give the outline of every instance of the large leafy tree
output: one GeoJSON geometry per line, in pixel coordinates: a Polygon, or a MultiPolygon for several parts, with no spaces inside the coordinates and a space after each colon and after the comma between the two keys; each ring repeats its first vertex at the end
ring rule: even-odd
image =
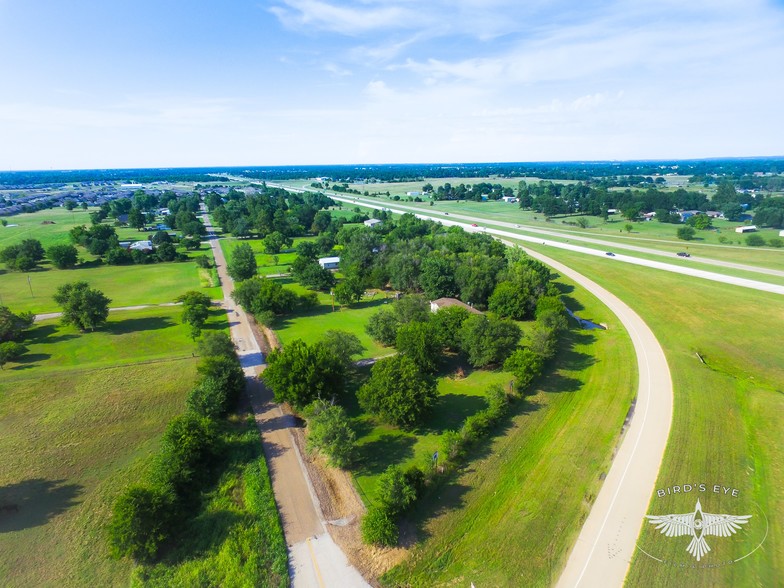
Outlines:
{"type": "Polygon", "coordinates": [[[481,315],[474,315],[465,320],[460,330],[459,337],[462,351],[466,354],[470,364],[475,367],[482,367],[492,364],[500,364],[509,356],[516,347],[521,336],[520,328],[512,321],[498,319],[481,315]]]}
{"type": "Polygon", "coordinates": [[[302,340],[296,339],[280,350],[272,350],[267,359],[268,366],[263,375],[264,381],[270,386],[277,402],[289,402],[293,407],[300,409],[317,399],[330,400],[342,394],[345,381],[346,366],[342,359],[327,346],[319,343],[310,346],[302,340]]]}
{"type": "Polygon", "coordinates": [[[193,340],[199,337],[204,326],[209,316],[209,310],[211,303],[210,297],[197,291],[189,291],[175,299],[182,304],[182,312],[181,316],[183,323],[188,324],[190,328],[190,335],[193,340]]]}
{"type": "Polygon", "coordinates": [[[35,318],[33,312],[23,312],[19,314],[14,314],[7,306],[0,306],[0,342],[16,341],[20,340],[25,329],[29,328],[33,323],[35,318]]]}
{"type": "Polygon", "coordinates": [[[430,322],[420,322],[416,321],[403,325],[398,329],[395,346],[400,353],[412,359],[423,372],[433,373],[437,370],[441,347],[439,339],[436,335],[430,322]]]}
{"type": "Polygon", "coordinates": [[[72,268],[77,264],[78,258],[78,251],[73,245],[63,244],[50,246],[46,252],[47,256],[58,269],[67,269],[72,268]]]}
{"type": "Polygon", "coordinates": [[[230,276],[236,281],[241,281],[249,279],[256,275],[257,265],[253,250],[250,245],[246,243],[242,243],[232,251],[231,258],[227,265],[227,270],[230,276]]]}
{"type": "Polygon", "coordinates": [[[419,283],[425,295],[430,299],[435,299],[445,297],[456,297],[459,293],[459,289],[455,281],[455,268],[453,263],[447,258],[439,254],[432,254],[423,260],[419,277],[419,283]]]}
{"type": "Polygon", "coordinates": [[[93,330],[103,324],[108,317],[110,299],[99,290],[90,288],[88,282],[78,281],[61,285],[57,290],[53,298],[63,309],[61,320],[63,324],[75,326],[81,330],[93,330]]]}
{"type": "Polygon", "coordinates": [[[413,360],[403,355],[399,355],[380,360],[372,367],[370,379],[361,387],[357,395],[361,406],[366,410],[381,417],[385,421],[406,428],[412,428],[421,423],[435,404],[437,397],[436,382],[432,377],[421,372],[413,360]]]}

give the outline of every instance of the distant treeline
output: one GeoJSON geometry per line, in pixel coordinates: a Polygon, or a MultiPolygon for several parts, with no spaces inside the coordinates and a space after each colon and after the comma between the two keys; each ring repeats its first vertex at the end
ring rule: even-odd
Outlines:
{"type": "Polygon", "coordinates": [[[237,167],[52,171],[0,172],[0,185],[13,186],[104,181],[128,181],[145,182],[173,180],[203,182],[226,181],[228,175],[241,175],[262,180],[280,180],[325,177],[334,181],[349,182],[372,180],[384,182],[407,181],[420,181],[426,178],[529,177],[555,180],[612,181],[612,185],[631,186],[653,181],[654,176],[671,173],[694,176],[697,181],[710,183],[717,177],[745,183],[744,188],[782,189],[781,179],[757,174],[784,174],[784,157],[738,158],[695,160],[661,160],[627,161],[464,163],[422,164],[279,166],[241,168],[237,167]],[[771,180],[779,187],[769,187],[771,180]]]}

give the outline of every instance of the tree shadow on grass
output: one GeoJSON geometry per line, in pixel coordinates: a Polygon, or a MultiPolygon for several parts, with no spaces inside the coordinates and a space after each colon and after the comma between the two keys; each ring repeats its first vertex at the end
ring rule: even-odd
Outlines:
{"type": "Polygon", "coordinates": [[[18,365],[14,366],[11,370],[23,370],[32,368],[37,366],[39,362],[42,362],[52,357],[51,354],[43,353],[35,353],[33,354],[25,354],[14,360],[18,365]]]}
{"type": "Polygon", "coordinates": [[[428,433],[441,434],[447,430],[456,430],[461,427],[466,418],[486,408],[487,404],[484,397],[449,393],[439,396],[428,423],[421,431],[428,433]]]}
{"type": "Polygon", "coordinates": [[[414,456],[413,448],[417,440],[413,435],[400,434],[396,435],[390,434],[384,434],[376,440],[357,446],[357,467],[356,474],[373,475],[383,472],[390,464],[402,462],[414,456]]]}
{"type": "Polygon", "coordinates": [[[64,480],[48,480],[41,478],[35,478],[0,487],[0,533],[13,532],[46,524],[52,518],[66,511],[78,503],[77,498],[82,492],[83,487],[77,484],[66,484],[64,480]]]}
{"type": "Polygon", "coordinates": [[[115,322],[108,322],[102,329],[113,335],[121,335],[135,332],[155,330],[167,328],[173,326],[175,323],[167,317],[148,317],[144,318],[133,318],[125,319],[115,322]]]}
{"type": "Polygon", "coordinates": [[[197,558],[216,549],[224,543],[232,530],[246,515],[227,509],[221,509],[202,513],[190,522],[185,530],[177,538],[175,548],[170,550],[162,559],[163,564],[175,565],[187,560],[197,558]]]}

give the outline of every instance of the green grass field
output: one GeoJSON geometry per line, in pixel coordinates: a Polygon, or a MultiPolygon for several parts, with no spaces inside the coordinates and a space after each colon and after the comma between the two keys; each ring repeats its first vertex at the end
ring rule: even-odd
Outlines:
{"type": "Polygon", "coordinates": [[[0,515],[0,575],[5,586],[44,586],[127,585],[132,563],[109,559],[105,534],[113,500],[126,485],[139,479],[148,467],[166,423],[183,410],[185,396],[194,383],[196,359],[189,358],[141,365],[78,371],[46,372],[5,370],[0,378],[0,505],[17,505],[19,512],[0,515]]]}
{"type": "MultiPolygon", "coordinates": [[[[114,498],[128,484],[141,478],[148,467],[167,421],[184,410],[184,398],[195,382],[197,359],[191,355],[195,348],[179,318],[178,308],[157,308],[113,313],[104,329],[82,334],[53,320],[35,324],[28,333],[29,353],[0,373],[0,505],[11,507],[0,514],[0,577],[5,586],[41,586],[128,585],[132,564],[108,558],[105,530],[114,498]]],[[[208,328],[226,328],[225,314],[214,311],[208,328]]]]}
{"type": "Polygon", "coordinates": [[[52,209],[17,215],[5,218],[8,222],[8,226],[4,227],[0,226],[0,249],[16,243],[24,239],[36,239],[40,241],[45,249],[52,245],[59,244],[71,244],[69,232],[73,227],[81,225],[90,225],[89,212],[96,210],[95,208],[85,211],[80,208],[70,212],[63,208],[52,209]]]}
{"type": "MultiPolygon", "coordinates": [[[[784,351],[776,343],[784,327],[784,302],[779,296],[653,270],[641,272],[625,264],[602,263],[578,254],[549,249],[542,252],[555,257],[617,294],[644,317],[664,348],[673,378],[675,398],[672,430],[656,488],[699,482],[721,484],[739,489],[741,495],[735,499],[702,498],[705,511],[755,515],[747,531],[739,533],[735,542],[726,539],[713,541],[716,561],[736,549],[755,546],[764,531],[764,517],[768,520],[768,536],[762,548],[736,564],[714,569],[685,570],[666,566],[638,552],[627,580],[627,586],[647,586],[654,577],[658,585],[725,586],[771,586],[784,576],[784,500],[780,491],[784,484],[784,450],[780,441],[784,432],[784,395],[784,351]],[[695,353],[706,359],[703,365],[695,353]]],[[[682,561],[685,545],[658,535],[646,526],[640,538],[643,547],[670,561],[682,561]]],[[[688,512],[694,505],[672,500],[654,497],[649,508],[651,513],[688,512]]]]}
{"type": "Polygon", "coordinates": [[[408,560],[382,578],[383,586],[477,586],[546,586],[554,583],[601,483],[598,475],[608,470],[611,454],[635,390],[636,374],[632,344],[616,319],[591,295],[577,290],[570,292],[567,305],[581,315],[609,325],[609,331],[569,331],[554,362],[555,369],[534,383],[535,393],[513,405],[512,416],[488,445],[477,450],[470,461],[447,483],[419,502],[414,518],[422,543],[415,547],[408,560]]]}

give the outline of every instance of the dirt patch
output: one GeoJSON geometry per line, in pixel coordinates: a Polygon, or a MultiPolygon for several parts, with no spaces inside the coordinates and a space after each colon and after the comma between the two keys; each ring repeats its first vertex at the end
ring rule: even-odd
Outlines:
{"type": "Polygon", "coordinates": [[[328,532],[346,555],[351,565],[358,569],[365,579],[374,586],[379,586],[378,579],[381,575],[405,559],[408,553],[408,548],[415,542],[415,531],[404,525],[401,529],[401,546],[394,548],[382,548],[364,545],[361,537],[360,522],[366,511],[365,507],[354,486],[350,474],[344,470],[328,467],[322,457],[309,455],[305,447],[305,433],[303,429],[291,430],[317,495],[328,532]]]}

